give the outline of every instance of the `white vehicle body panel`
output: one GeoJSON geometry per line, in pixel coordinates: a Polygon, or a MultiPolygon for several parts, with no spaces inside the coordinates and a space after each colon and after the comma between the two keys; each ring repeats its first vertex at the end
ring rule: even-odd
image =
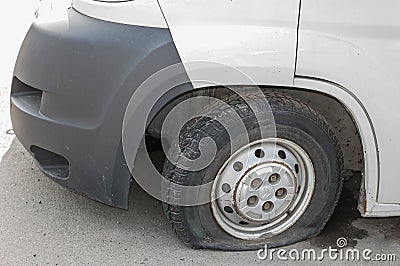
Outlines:
{"type": "Polygon", "coordinates": [[[91,17],[109,21],[124,24],[144,26],[153,27],[166,28],[168,27],[156,0],[140,0],[116,2],[105,2],[89,0],[73,0],[73,7],[78,11],[86,15],[91,17]]]}
{"type": "MultiPolygon", "coordinates": [[[[281,85],[293,85],[293,80],[296,52],[297,26],[299,1],[259,0],[236,1],[222,0],[182,1],[178,0],[160,0],[159,2],[168,24],[177,49],[186,68],[187,73],[192,81],[196,81],[205,78],[196,76],[196,71],[190,68],[188,62],[197,61],[210,61],[225,64],[238,69],[249,76],[256,84],[281,85]]],[[[212,71],[209,76],[210,80],[217,80],[221,75],[221,71],[212,71]]],[[[221,80],[221,83],[227,83],[245,85],[242,80],[230,81],[221,80]]],[[[194,87],[201,87],[200,83],[194,82],[194,87]]]]}
{"type": "MultiPolygon", "coordinates": [[[[373,139],[365,137],[365,131],[361,132],[365,151],[366,174],[365,181],[367,202],[376,201],[376,209],[371,205],[367,208],[367,212],[380,211],[380,208],[389,209],[397,209],[397,215],[399,211],[400,196],[398,192],[399,182],[396,148],[400,147],[400,142],[397,131],[400,127],[399,103],[400,99],[400,41],[400,18],[398,14],[400,7],[400,1],[391,0],[384,3],[374,0],[361,1],[357,0],[348,1],[340,0],[331,1],[303,0],[299,31],[299,45],[296,75],[320,78],[338,84],[350,91],[358,100],[370,117],[370,123],[376,135],[376,145],[375,149],[371,146],[373,139]],[[372,165],[374,156],[378,157],[378,169],[372,165]],[[394,206],[385,206],[381,204],[394,204],[394,206]]],[[[366,127],[365,120],[359,128],[366,127]]],[[[347,108],[354,111],[354,104],[347,108]]],[[[361,118],[357,114],[356,119],[361,118]]]]}

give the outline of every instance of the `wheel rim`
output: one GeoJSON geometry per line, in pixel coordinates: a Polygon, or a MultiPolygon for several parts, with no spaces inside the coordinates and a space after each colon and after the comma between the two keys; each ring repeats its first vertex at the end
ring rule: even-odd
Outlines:
{"type": "Polygon", "coordinates": [[[222,229],[234,237],[247,240],[252,239],[267,238],[283,232],[292,226],[301,216],[307,208],[313,194],[315,183],[315,176],[313,164],[307,153],[298,145],[288,140],[277,138],[270,138],[251,143],[243,147],[233,154],[224,164],[219,171],[214,181],[211,193],[212,201],[211,207],[215,219],[222,229]]]}

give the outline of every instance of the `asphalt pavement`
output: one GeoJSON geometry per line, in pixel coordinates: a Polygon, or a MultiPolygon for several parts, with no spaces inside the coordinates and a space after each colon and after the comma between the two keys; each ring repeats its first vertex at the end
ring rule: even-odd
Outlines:
{"type": "MultiPolygon", "coordinates": [[[[295,260],[280,261],[275,257],[273,261],[258,259],[257,252],[227,252],[191,249],[182,244],[175,236],[165,218],[162,209],[161,203],[147,195],[136,185],[131,190],[129,211],[113,208],[96,202],[63,188],[42,174],[36,167],[32,159],[16,139],[0,164],[0,265],[7,265],[139,265],[191,265],[195,264],[218,265],[241,265],[304,264],[295,260]]],[[[400,218],[361,218],[356,209],[356,194],[351,191],[358,183],[357,176],[346,184],[338,207],[326,228],[320,236],[286,248],[287,252],[293,249],[301,251],[305,249],[314,249],[318,251],[329,246],[336,247],[337,238],[346,238],[347,247],[360,250],[371,249],[374,254],[396,254],[397,262],[379,262],[380,265],[396,265],[400,259],[400,218]]],[[[333,265],[350,262],[338,259],[332,260],[327,257],[323,260],[324,264],[333,265]]],[[[364,265],[364,261],[354,261],[350,263],[364,265]]]]}

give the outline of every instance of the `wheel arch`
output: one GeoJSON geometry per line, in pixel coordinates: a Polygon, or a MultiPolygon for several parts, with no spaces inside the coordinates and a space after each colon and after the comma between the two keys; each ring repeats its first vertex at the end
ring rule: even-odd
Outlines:
{"type": "Polygon", "coordinates": [[[362,180],[361,184],[358,208],[362,216],[369,216],[373,215],[373,210],[377,205],[377,196],[378,192],[380,168],[379,159],[379,151],[376,133],[371,119],[366,108],[365,108],[360,100],[347,88],[336,83],[321,79],[303,76],[296,76],[294,80],[294,87],[301,88],[307,90],[315,91],[326,94],[335,99],[344,107],[352,119],[360,137],[362,149],[363,164],[362,175],[362,180]]]}
{"type": "MultiPolygon", "coordinates": [[[[302,101],[306,101],[318,111],[317,100],[313,102],[304,97],[307,93],[312,93],[335,101],[340,108],[342,108],[341,113],[345,112],[350,119],[355,131],[356,140],[353,135],[353,140],[358,141],[355,146],[352,153],[349,149],[344,152],[345,161],[348,169],[361,170],[363,174],[360,191],[359,210],[363,216],[369,216],[372,210],[377,204],[377,196],[379,169],[379,153],[375,131],[367,111],[363,105],[351,91],[337,84],[323,80],[309,77],[295,76],[293,87],[275,87],[259,86],[263,88],[272,88],[273,90],[282,91],[296,97],[300,97],[302,101]],[[354,152],[359,148],[359,152],[354,152]]],[[[189,88],[183,85],[174,88],[160,96],[158,101],[153,107],[149,116],[146,122],[146,133],[157,138],[160,133],[160,128],[164,117],[173,106],[182,100],[194,96],[203,95],[214,96],[218,95],[218,87],[189,88]]],[[[331,125],[335,123],[332,117],[327,119],[331,125]]],[[[335,133],[341,130],[341,128],[335,128],[335,133]]],[[[340,146],[346,145],[344,139],[340,146]]],[[[351,132],[353,128],[346,131],[351,132]]]]}

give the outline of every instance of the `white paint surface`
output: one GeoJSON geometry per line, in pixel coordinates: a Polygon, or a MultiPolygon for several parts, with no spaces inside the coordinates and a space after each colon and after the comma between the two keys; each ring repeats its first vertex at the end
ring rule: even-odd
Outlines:
{"type": "Polygon", "coordinates": [[[157,0],[141,0],[117,2],[102,2],[90,0],[73,0],[73,7],[78,11],[88,16],[108,21],[125,24],[163,28],[168,28],[159,6],[157,0]]]}
{"type": "Polygon", "coordinates": [[[39,3],[39,0],[14,0],[3,3],[2,14],[0,17],[0,37],[1,35],[0,64],[0,160],[10,147],[11,143],[14,138],[14,134],[6,134],[12,127],[9,112],[9,95],[12,76],[14,65],[18,54],[19,48],[22,43],[26,33],[30,26],[34,18],[34,13],[39,3]]]}
{"type": "Polygon", "coordinates": [[[190,0],[185,1],[177,0],[158,0],[170,28],[173,39],[186,70],[194,86],[199,87],[205,84],[197,81],[211,80],[216,81],[220,84],[238,85],[251,85],[255,83],[259,85],[284,85],[289,86],[293,84],[297,36],[297,25],[299,6],[299,1],[263,0],[234,1],[224,0],[204,0],[200,1],[190,0]],[[189,64],[194,61],[216,62],[230,67],[206,71],[198,71],[196,64],[189,64]],[[228,74],[232,66],[247,75],[253,82],[249,83],[247,77],[228,74]]]}

